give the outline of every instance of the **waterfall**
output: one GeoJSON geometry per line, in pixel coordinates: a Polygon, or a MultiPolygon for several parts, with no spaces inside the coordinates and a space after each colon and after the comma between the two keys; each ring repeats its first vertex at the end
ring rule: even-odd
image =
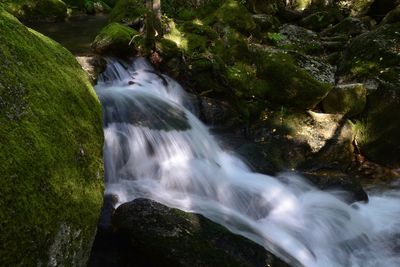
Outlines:
{"type": "Polygon", "coordinates": [[[252,172],[247,165],[232,153],[222,150],[208,130],[192,113],[193,108],[181,86],[168,76],[158,73],[143,58],[136,58],[131,65],[110,59],[107,69],[100,78],[96,90],[103,107],[105,143],[104,153],[106,180],[106,193],[117,195],[120,203],[130,201],[136,198],[149,198],[169,206],[192,212],[199,213],[237,233],[263,246],[293,266],[319,267],[354,266],[400,266],[400,193],[393,191],[370,195],[368,203],[354,203],[350,205],[341,200],[342,195],[319,190],[294,173],[286,173],[276,177],[252,172]]]}

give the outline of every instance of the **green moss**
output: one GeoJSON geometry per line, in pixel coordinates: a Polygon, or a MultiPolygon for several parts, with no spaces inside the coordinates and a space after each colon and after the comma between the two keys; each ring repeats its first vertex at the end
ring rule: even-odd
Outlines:
{"type": "Polygon", "coordinates": [[[366,90],[363,84],[349,84],[347,85],[337,86],[332,89],[329,93],[324,99],[322,103],[325,112],[330,113],[338,113],[345,114],[348,116],[353,116],[359,114],[364,110],[366,103],[366,90]]]}
{"type": "Polygon", "coordinates": [[[207,20],[208,24],[218,23],[228,25],[232,28],[235,29],[244,34],[255,34],[256,28],[256,24],[253,18],[247,9],[239,1],[233,0],[227,0],[224,4],[211,15],[207,20]]]}
{"type": "Polygon", "coordinates": [[[388,24],[381,27],[376,30],[359,36],[352,41],[346,50],[342,61],[339,68],[339,72],[348,76],[348,78],[353,80],[374,79],[378,79],[386,83],[392,84],[391,87],[396,88],[400,88],[400,82],[399,77],[400,73],[397,68],[400,64],[400,56],[399,51],[400,35],[398,30],[400,26],[400,22],[393,24],[388,24]]]}
{"type": "Polygon", "coordinates": [[[113,22],[122,22],[126,23],[133,22],[137,19],[143,16],[146,12],[146,8],[144,4],[144,1],[140,0],[119,0],[115,5],[115,6],[112,10],[109,16],[110,21],[113,22]]]}
{"type": "Polygon", "coordinates": [[[88,257],[102,201],[103,186],[101,108],[93,89],[86,75],[70,52],[48,38],[23,26],[14,18],[0,8],[0,159],[2,163],[0,169],[0,217],[2,233],[0,237],[0,266],[33,266],[53,264],[68,266],[84,265],[88,257]]]}
{"type": "Polygon", "coordinates": [[[6,9],[20,20],[23,21],[60,21],[65,19],[67,15],[67,7],[65,3],[61,0],[40,0],[42,1],[34,0],[0,0],[0,2],[3,2],[6,9]]]}
{"type": "Polygon", "coordinates": [[[294,57],[283,51],[275,50],[254,49],[252,58],[257,70],[257,77],[264,80],[268,83],[268,87],[264,91],[263,97],[272,102],[291,107],[302,109],[310,109],[315,107],[329,91],[332,85],[318,80],[300,65],[294,57]]]}
{"type": "Polygon", "coordinates": [[[118,56],[127,56],[131,55],[134,51],[133,47],[129,46],[129,43],[133,36],[137,34],[135,30],[131,28],[118,23],[111,23],[103,28],[97,36],[92,44],[92,47],[96,53],[101,54],[110,54],[118,56]]]}

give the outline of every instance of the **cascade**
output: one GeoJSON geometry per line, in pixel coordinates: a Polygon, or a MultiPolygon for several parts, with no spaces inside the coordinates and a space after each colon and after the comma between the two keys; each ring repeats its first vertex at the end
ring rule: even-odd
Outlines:
{"type": "Polygon", "coordinates": [[[233,232],[246,237],[263,246],[293,266],[321,267],[376,266],[400,266],[400,193],[393,191],[369,195],[369,202],[348,204],[343,201],[340,193],[322,192],[295,173],[284,173],[276,177],[255,173],[233,153],[221,149],[215,139],[193,113],[193,107],[183,89],[176,81],[156,71],[142,58],[137,58],[129,65],[110,59],[106,70],[99,79],[96,91],[103,106],[105,144],[104,155],[106,179],[106,193],[118,195],[119,204],[138,198],[149,198],[169,206],[201,214],[226,227],[233,232]]]}

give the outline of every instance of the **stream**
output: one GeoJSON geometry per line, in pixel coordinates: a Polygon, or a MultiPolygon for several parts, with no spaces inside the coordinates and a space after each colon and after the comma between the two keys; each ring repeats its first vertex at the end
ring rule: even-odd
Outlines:
{"type": "Polygon", "coordinates": [[[207,128],[191,112],[192,108],[189,99],[180,85],[169,77],[154,70],[150,64],[141,58],[136,58],[129,67],[114,60],[110,60],[107,69],[100,78],[96,90],[103,106],[104,131],[105,139],[104,155],[106,178],[106,194],[116,195],[120,204],[138,198],[149,198],[166,205],[190,212],[199,213],[237,233],[248,238],[261,245],[293,266],[322,267],[400,266],[400,246],[398,239],[400,232],[400,193],[396,191],[370,194],[368,203],[346,203],[341,192],[322,192],[295,173],[284,173],[276,177],[253,172],[232,152],[222,150],[207,128]]]}

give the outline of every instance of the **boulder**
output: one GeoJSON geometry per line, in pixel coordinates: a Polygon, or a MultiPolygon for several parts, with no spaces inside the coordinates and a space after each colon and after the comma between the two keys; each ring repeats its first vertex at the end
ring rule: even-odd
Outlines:
{"type": "Polygon", "coordinates": [[[85,72],[87,73],[92,83],[94,85],[97,81],[99,74],[105,71],[107,64],[106,60],[99,56],[95,55],[93,56],[80,56],[76,57],[77,60],[82,67],[85,72]]]}
{"type": "Polygon", "coordinates": [[[317,113],[311,111],[299,113],[283,109],[280,111],[267,111],[262,114],[260,121],[252,125],[251,130],[251,136],[259,145],[264,154],[264,160],[272,163],[277,171],[288,169],[301,170],[306,170],[318,168],[328,168],[346,169],[350,164],[353,158],[353,148],[352,143],[354,139],[354,133],[352,124],[342,115],[317,113]]]}
{"type": "Polygon", "coordinates": [[[360,114],[364,110],[366,103],[366,90],[363,84],[344,84],[335,86],[324,99],[322,103],[323,108],[326,113],[334,113],[345,114],[348,116],[352,116],[360,114]]]}
{"type": "Polygon", "coordinates": [[[96,37],[91,46],[95,53],[102,55],[112,55],[124,57],[134,54],[135,50],[134,48],[130,46],[130,42],[133,36],[137,34],[137,32],[131,28],[118,23],[111,23],[102,29],[100,33],[96,37]]]}
{"type": "Polygon", "coordinates": [[[237,73],[233,72],[228,76],[228,80],[232,80],[238,82],[243,81],[243,89],[248,95],[263,99],[273,103],[277,106],[285,106],[300,109],[312,109],[325,97],[332,87],[334,68],[328,64],[317,58],[313,58],[296,52],[290,52],[283,50],[253,45],[251,46],[252,60],[247,63],[252,68],[252,72],[248,67],[246,71],[236,68],[237,73]],[[252,90],[247,89],[252,86],[249,82],[251,79],[255,83],[252,90]],[[248,81],[242,79],[242,76],[247,77],[248,81]],[[251,75],[259,78],[254,80],[251,75]]]}
{"type": "Polygon", "coordinates": [[[359,36],[351,42],[345,52],[344,58],[341,63],[339,69],[342,81],[361,82],[365,83],[367,90],[367,105],[361,119],[357,125],[358,131],[356,139],[360,147],[361,152],[370,160],[391,167],[400,167],[400,142],[398,137],[400,133],[400,125],[397,118],[394,114],[400,113],[400,55],[398,51],[398,45],[400,42],[400,23],[393,23],[384,25],[373,31],[359,36]]]}
{"type": "Polygon", "coordinates": [[[1,224],[0,247],[0,266],[84,266],[87,262],[95,232],[103,195],[103,171],[102,148],[103,140],[101,106],[87,76],[72,54],[56,42],[24,26],[0,7],[0,162],[0,212],[1,224]]]}
{"type": "Polygon", "coordinates": [[[280,38],[277,38],[276,45],[284,49],[293,50],[304,53],[313,55],[314,54],[321,54],[324,50],[319,36],[314,32],[305,28],[296,25],[290,24],[283,24],[279,30],[280,38]]]}
{"type": "Polygon", "coordinates": [[[24,0],[18,1],[4,0],[0,0],[0,5],[3,1],[6,10],[12,14],[20,20],[24,22],[41,21],[51,22],[64,20],[67,16],[67,5],[61,0],[43,0],[39,1],[35,0],[24,0]]]}
{"type": "Polygon", "coordinates": [[[142,18],[146,12],[146,8],[143,0],[120,0],[116,2],[116,3],[109,16],[109,18],[111,22],[115,22],[129,24],[135,23],[138,19],[142,18]]]}
{"type": "Polygon", "coordinates": [[[320,11],[312,14],[300,20],[300,25],[308,29],[316,31],[320,31],[325,28],[336,23],[337,22],[337,18],[335,14],[327,11],[320,11]]]}
{"type": "Polygon", "coordinates": [[[117,208],[112,218],[112,223],[115,230],[129,238],[131,250],[140,257],[128,259],[131,263],[145,261],[145,266],[175,266],[179,267],[188,266],[214,266],[218,267],[225,266],[288,266],[269,253],[262,247],[240,236],[231,233],[225,228],[209,220],[201,215],[180,211],[146,199],[136,199],[117,208]]]}
{"type": "Polygon", "coordinates": [[[390,11],[390,12],[386,14],[381,23],[384,24],[400,22],[400,5],[399,5],[394,9],[390,11]]]}

